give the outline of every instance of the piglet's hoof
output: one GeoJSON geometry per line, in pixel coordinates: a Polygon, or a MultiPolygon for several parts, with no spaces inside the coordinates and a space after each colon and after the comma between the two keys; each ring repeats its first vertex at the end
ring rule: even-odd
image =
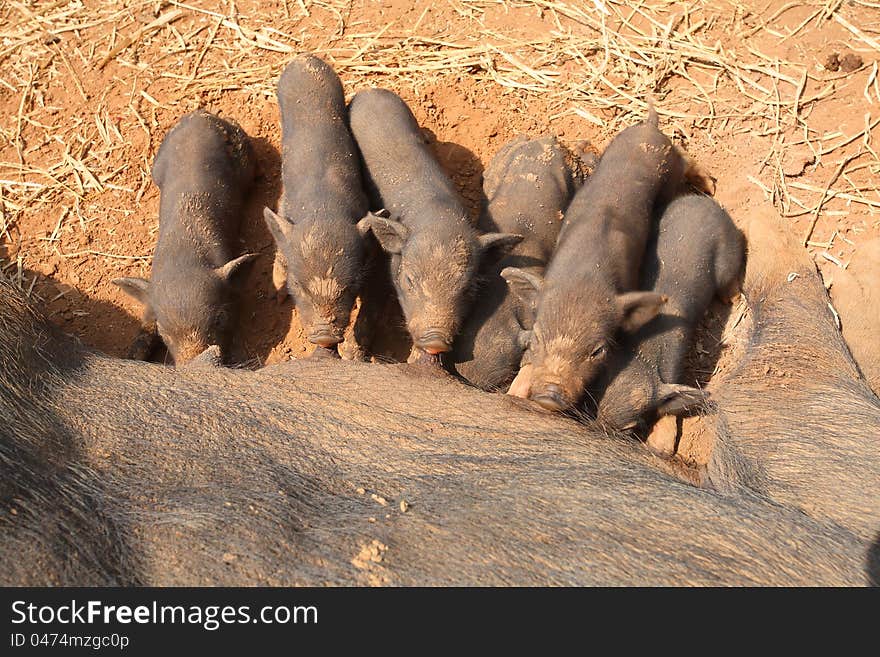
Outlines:
{"type": "Polygon", "coordinates": [[[674,456],[676,441],[678,434],[677,416],[673,415],[666,415],[657,420],[646,440],[646,444],[649,450],[661,457],[668,458],[674,456]]]}
{"type": "Polygon", "coordinates": [[[341,359],[335,345],[332,347],[326,347],[318,346],[310,356],[310,358],[317,359],[341,359]]]}
{"type": "Polygon", "coordinates": [[[338,345],[338,353],[341,358],[347,360],[364,362],[368,360],[368,355],[365,349],[355,341],[352,334],[351,339],[347,336],[345,340],[338,345]]]}
{"type": "Polygon", "coordinates": [[[183,367],[189,369],[222,367],[223,363],[221,348],[217,345],[211,345],[199,355],[187,363],[183,367]]]}

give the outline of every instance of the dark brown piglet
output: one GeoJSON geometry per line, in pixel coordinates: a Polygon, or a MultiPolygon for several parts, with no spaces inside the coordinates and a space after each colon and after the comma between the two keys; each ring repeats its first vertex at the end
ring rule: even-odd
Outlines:
{"type": "MultiPolygon", "coordinates": [[[[744,238],[726,212],[712,199],[706,196],[686,195],[673,200],[662,212],[655,235],[648,246],[641,273],[641,286],[667,298],[663,311],[656,319],[629,337],[622,349],[613,355],[597,386],[597,418],[604,424],[616,429],[631,429],[641,420],[673,413],[704,402],[704,395],[701,391],[682,384],[684,360],[691,347],[695,330],[715,295],[728,299],[738,287],[744,259],[744,238]]],[[[658,452],[669,456],[675,451],[675,431],[662,430],[651,434],[647,444],[658,452]]],[[[673,421],[666,429],[676,427],[673,421]]]]}
{"type": "Polygon", "coordinates": [[[210,345],[217,345],[225,354],[234,325],[238,287],[257,255],[251,254],[234,257],[244,201],[252,185],[255,174],[255,159],[248,137],[240,127],[201,109],[184,116],[166,135],[157,153],[152,170],[152,178],[161,191],[159,234],[153,258],[150,281],[140,278],[122,278],[112,281],[145,306],[143,322],[146,331],[157,330],[177,365],[183,364],[202,354],[210,345]]]}
{"type": "Polygon", "coordinates": [[[526,396],[550,410],[564,410],[578,403],[585,389],[601,372],[618,331],[633,333],[657,315],[664,301],[660,293],[638,290],[638,274],[650,229],[655,202],[671,198],[684,181],[688,160],[657,127],[657,116],[652,110],[647,121],[625,129],[609,144],[591,177],[577,194],[566,212],[558,243],[544,278],[512,267],[502,273],[511,285],[539,297],[534,328],[524,362],[529,363],[528,386],[514,385],[512,393],[526,396]]]}
{"type": "Polygon", "coordinates": [[[286,67],[279,80],[277,91],[282,127],[282,174],[283,190],[278,214],[266,207],[264,215],[284,263],[286,286],[294,299],[304,331],[311,342],[323,347],[333,347],[342,341],[364,274],[366,250],[363,234],[369,226],[357,223],[367,215],[368,202],[362,187],[359,158],[348,126],[343,89],[337,74],[319,58],[308,55],[296,58],[286,67]]]}
{"type": "Polygon", "coordinates": [[[410,333],[417,348],[428,354],[448,352],[473,299],[475,277],[480,260],[489,249],[510,247],[521,238],[517,235],[498,233],[479,234],[472,224],[457,191],[431,152],[414,117],[405,102],[395,94],[383,89],[367,89],[356,94],[349,107],[351,129],[361,153],[368,185],[375,196],[372,203],[389,211],[390,217],[368,217],[365,221],[385,251],[390,254],[391,275],[410,333]]]}
{"type": "Polygon", "coordinates": [[[519,299],[500,274],[507,267],[517,267],[536,275],[541,275],[552,253],[562,222],[563,213],[574,193],[582,184],[589,165],[551,136],[531,139],[521,135],[503,147],[492,160],[484,174],[484,189],[488,204],[481,217],[480,228],[487,232],[505,232],[523,235],[523,240],[501,258],[489,259],[480,267],[480,284],[474,304],[457,338],[447,365],[472,384],[487,390],[506,389],[519,368],[534,317],[534,295],[519,299]]]}

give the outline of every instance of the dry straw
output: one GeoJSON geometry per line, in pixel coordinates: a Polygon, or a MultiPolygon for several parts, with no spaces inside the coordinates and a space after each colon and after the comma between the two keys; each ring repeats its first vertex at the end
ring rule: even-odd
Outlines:
{"type": "Polygon", "coordinates": [[[880,8],[876,2],[790,2],[769,13],[761,3],[667,2],[600,0],[444,0],[440,8],[454,19],[432,22],[432,2],[419,3],[408,17],[379,24],[364,20],[364,3],[347,0],[277,0],[258,10],[256,2],[132,0],[117,2],[8,0],[0,6],[0,97],[11,112],[0,118],[0,239],[8,246],[24,237],[15,230],[25,213],[43,213],[52,236],[36,243],[69,258],[142,259],[144,254],[127,252],[125,243],[61,250],[62,226],[85,227],[84,203],[114,190],[135,208],[149,185],[149,163],[169,119],[232,90],[270,99],[280,70],[295,52],[317,51],[333,63],[350,89],[371,83],[413,93],[427,85],[467,75],[527,104],[530,99],[541,99],[549,126],[566,116],[578,116],[603,140],[645,113],[647,98],[654,97],[666,128],[687,138],[697,133],[716,143],[754,136],[767,146],[763,167],[753,179],[788,216],[808,220],[803,242],[808,243],[820,218],[850,205],[872,215],[880,206],[876,181],[880,166],[871,138],[880,122],[880,92],[876,62],[880,8]],[[849,39],[841,45],[862,53],[871,70],[863,94],[873,109],[857,134],[823,134],[811,127],[811,115],[822,103],[831,103],[848,74],[825,71],[817,58],[793,63],[764,53],[757,46],[766,35],[784,44],[825,23],[841,25],[849,39]],[[536,28],[491,29],[489,14],[525,12],[543,19],[536,28]],[[64,80],[72,107],[53,106],[43,95],[49,81],[64,80]],[[794,175],[785,168],[792,149],[808,152],[808,164],[794,175]],[[101,86],[83,84],[97,76],[101,86]],[[800,19],[783,20],[790,11],[800,19]]]}

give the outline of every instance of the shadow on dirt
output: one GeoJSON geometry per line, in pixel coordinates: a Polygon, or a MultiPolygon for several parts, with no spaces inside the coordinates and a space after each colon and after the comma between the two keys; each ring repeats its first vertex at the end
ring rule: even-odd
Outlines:
{"type": "Polygon", "coordinates": [[[484,168],[482,162],[473,152],[457,143],[439,141],[431,130],[423,128],[422,131],[433,153],[456,187],[475,224],[484,206],[484,198],[482,186],[484,168]]]}
{"type": "Polygon", "coordinates": [[[0,242],[0,264],[6,276],[22,289],[45,315],[64,332],[79,337],[87,345],[115,357],[123,356],[129,344],[133,341],[140,328],[140,318],[111,303],[90,297],[73,286],[36,271],[7,266],[16,259],[15,249],[6,242],[0,242]]]}
{"type": "Polygon", "coordinates": [[[710,306],[703,319],[698,326],[691,351],[686,359],[686,373],[685,384],[705,388],[715,374],[724,349],[724,330],[735,306],[715,299],[710,306]]]}
{"type": "Polygon", "coordinates": [[[276,249],[275,243],[263,219],[264,207],[276,208],[281,194],[281,157],[279,152],[266,138],[251,138],[258,162],[258,174],[254,189],[246,205],[241,230],[242,252],[260,253],[242,290],[238,327],[231,351],[231,361],[242,364],[258,366],[263,364],[274,346],[282,341],[290,328],[294,309],[292,302],[289,298],[279,304],[272,282],[272,272],[276,249]]]}

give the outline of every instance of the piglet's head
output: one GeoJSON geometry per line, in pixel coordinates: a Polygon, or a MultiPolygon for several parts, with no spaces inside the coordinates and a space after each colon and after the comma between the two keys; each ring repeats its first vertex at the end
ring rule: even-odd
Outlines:
{"type": "Polygon", "coordinates": [[[708,398],[707,392],[685,385],[663,383],[655,366],[641,360],[632,349],[625,349],[614,353],[606,370],[600,377],[591,395],[595,402],[595,416],[602,425],[614,430],[629,430],[637,428],[643,420],[650,421],[655,416],[679,413],[705,404],[708,398]]]}
{"type": "Polygon", "coordinates": [[[506,268],[501,273],[523,304],[538,308],[525,360],[531,364],[530,383],[528,397],[548,410],[563,411],[580,402],[586,387],[602,372],[618,331],[633,332],[655,317],[666,300],[665,296],[652,292],[630,292],[618,294],[602,286],[571,280],[552,286],[545,286],[541,277],[517,268],[506,268]]]}
{"type": "Polygon", "coordinates": [[[363,236],[356,225],[347,220],[330,218],[320,221],[297,221],[281,216],[266,207],[264,218],[286,263],[287,271],[287,288],[295,302],[304,331],[311,342],[322,347],[333,347],[343,340],[343,334],[349,323],[351,311],[362,281],[365,258],[365,246],[363,236]]]}
{"type": "Polygon", "coordinates": [[[481,258],[490,250],[506,250],[521,241],[522,237],[518,235],[495,233],[479,235],[469,226],[459,223],[452,229],[412,231],[396,219],[373,215],[362,220],[361,225],[373,232],[382,248],[391,255],[391,276],[411,335],[416,347],[429,354],[437,354],[450,351],[455,337],[471,302],[475,275],[481,258]]]}
{"type": "Polygon", "coordinates": [[[256,254],[245,254],[215,269],[201,269],[187,272],[185,277],[171,279],[155,278],[149,280],[131,277],[115,279],[113,283],[145,306],[145,319],[155,322],[159,334],[177,365],[183,365],[197,357],[212,345],[217,345],[223,353],[230,343],[235,326],[235,305],[239,289],[257,256],[256,254]]]}

